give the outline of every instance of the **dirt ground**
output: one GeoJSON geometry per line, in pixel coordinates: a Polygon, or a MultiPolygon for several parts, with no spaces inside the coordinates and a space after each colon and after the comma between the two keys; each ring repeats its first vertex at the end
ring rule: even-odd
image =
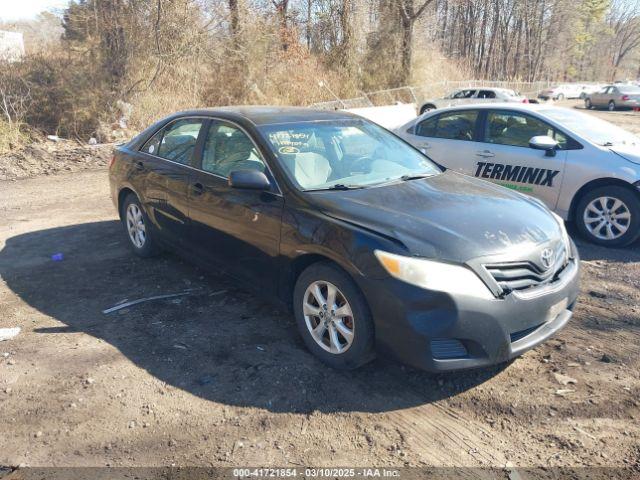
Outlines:
{"type": "MultiPolygon", "coordinates": [[[[0,465],[55,466],[446,466],[543,467],[566,466],[626,466],[640,471],[640,248],[602,249],[578,240],[583,266],[582,293],[572,321],[559,335],[508,365],[471,372],[433,375],[408,368],[382,358],[354,372],[336,372],[322,365],[305,350],[290,315],[257,298],[219,273],[202,271],[170,254],[146,261],[131,254],[108,194],[106,171],[103,167],[94,170],[0,182],[0,327],[21,326],[22,332],[14,339],[0,343],[0,465]],[[135,306],[109,314],[100,312],[122,301],[188,290],[190,295],[135,306]],[[52,255],[62,253],[62,260],[54,261],[52,255]]],[[[640,114],[597,112],[632,129],[640,132],[640,114]]]]}

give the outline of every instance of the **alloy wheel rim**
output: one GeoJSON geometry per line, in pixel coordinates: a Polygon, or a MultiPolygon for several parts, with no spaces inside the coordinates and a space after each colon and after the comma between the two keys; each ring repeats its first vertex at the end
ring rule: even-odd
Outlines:
{"type": "Polygon", "coordinates": [[[306,289],[303,299],[303,313],[306,326],[315,342],[326,351],[333,354],[341,354],[347,351],[353,343],[355,328],[353,313],[348,301],[342,292],[332,283],[325,281],[315,281],[306,289]]]}
{"type": "Polygon", "coordinates": [[[589,203],[586,208],[583,215],[584,223],[590,234],[601,240],[614,240],[621,237],[628,231],[631,220],[631,214],[629,209],[623,201],[617,198],[604,196],[596,198],[589,203]]]}
{"type": "Polygon", "coordinates": [[[138,205],[131,203],[127,209],[126,220],[129,237],[135,247],[140,248],[144,246],[146,239],[146,230],[141,210],[138,205]]]}

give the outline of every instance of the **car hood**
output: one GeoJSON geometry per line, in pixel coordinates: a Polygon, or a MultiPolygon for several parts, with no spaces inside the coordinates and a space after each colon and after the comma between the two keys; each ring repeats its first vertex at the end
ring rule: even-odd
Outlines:
{"type": "Polygon", "coordinates": [[[544,206],[520,194],[484,181],[451,172],[446,172],[432,177],[359,190],[316,192],[314,202],[327,215],[401,241],[413,255],[455,262],[463,262],[486,255],[505,254],[513,250],[514,260],[518,259],[519,254],[535,245],[548,241],[561,239],[562,234],[559,224],[544,206]]]}
{"type": "Polygon", "coordinates": [[[640,164],[640,147],[636,146],[628,145],[619,145],[621,146],[610,147],[611,151],[625,159],[633,163],[640,164]]]}

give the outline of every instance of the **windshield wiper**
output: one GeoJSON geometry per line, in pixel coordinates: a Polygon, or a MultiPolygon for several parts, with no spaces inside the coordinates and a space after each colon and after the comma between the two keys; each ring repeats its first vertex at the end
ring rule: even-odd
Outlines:
{"type": "Polygon", "coordinates": [[[412,180],[419,179],[427,178],[432,176],[432,174],[410,174],[412,175],[407,174],[400,177],[401,181],[408,181],[412,180]]]}
{"type": "Polygon", "coordinates": [[[336,184],[334,185],[322,188],[310,189],[304,191],[309,192],[318,191],[335,190],[348,190],[361,189],[365,186],[355,185],[340,184],[336,184]]]}

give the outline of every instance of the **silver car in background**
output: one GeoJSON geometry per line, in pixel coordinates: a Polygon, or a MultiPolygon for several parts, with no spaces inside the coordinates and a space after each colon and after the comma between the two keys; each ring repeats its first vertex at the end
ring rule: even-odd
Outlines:
{"type": "Polygon", "coordinates": [[[457,90],[442,98],[426,100],[421,105],[419,111],[422,114],[428,111],[458,105],[484,103],[509,102],[520,103],[528,103],[528,99],[517,92],[513,90],[500,88],[482,88],[474,87],[457,90]]]}
{"type": "Polygon", "coordinates": [[[587,109],[596,108],[606,108],[610,111],[626,108],[640,108],[640,87],[633,85],[622,85],[609,85],[598,91],[589,95],[585,99],[585,106],[587,109]]]}
{"type": "Polygon", "coordinates": [[[484,179],[537,198],[564,220],[574,221],[581,234],[594,243],[607,246],[623,246],[634,242],[640,235],[640,138],[610,123],[579,111],[547,105],[489,104],[452,107],[426,113],[396,130],[397,134],[422,151],[439,164],[454,171],[484,179]]]}

